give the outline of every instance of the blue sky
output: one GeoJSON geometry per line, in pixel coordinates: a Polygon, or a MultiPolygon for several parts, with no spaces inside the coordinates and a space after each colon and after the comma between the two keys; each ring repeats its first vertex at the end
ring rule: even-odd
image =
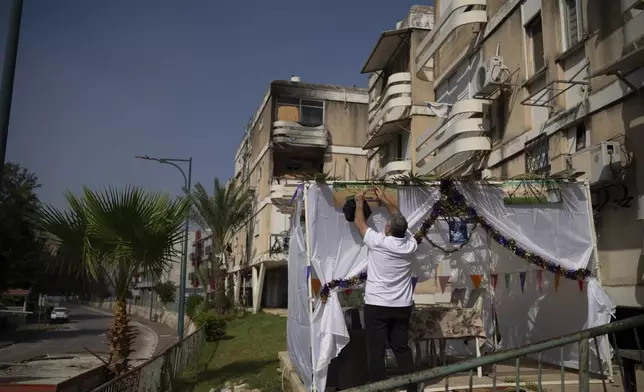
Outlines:
{"type": "MultiPolygon", "coordinates": [[[[396,20],[402,20],[412,4],[432,4],[390,0],[264,1],[169,0],[25,0],[8,144],[7,159],[21,163],[37,174],[42,184],[41,200],[63,207],[63,190],[79,191],[82,185],[101,188],[110,185],[136,184],[151,189],[178,193],[183,179],[173,167],[134,159],[137,154],[166,157],[194,157],[193,180],[201,182],[209,189],[215,176],[224,180],[232,175],[234,153],[242,136],[244,126],[257,108],[271,80],[288,79],[294,73],[309,82],[366,86],[366,77],[360,71],[381,31],[394,28],[396,20]]],[[[0,54],[4,49],[6,21],[11,0],[1,0],[0,5],[0,54]]]]}

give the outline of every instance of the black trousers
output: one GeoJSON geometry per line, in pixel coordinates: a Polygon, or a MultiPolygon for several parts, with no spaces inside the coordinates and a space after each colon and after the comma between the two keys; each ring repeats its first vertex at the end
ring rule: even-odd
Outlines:
{"type": "MultiPolygon", "coordinates": [[[[385,379],[385,352],[388,344],[395,356],[398,367],[402,374],[412,373],[414,369],[414,364],[412,352],[408,344],[409,336],[410,317],[412,312],[412,306],[406,307],[387,307],[371,305],[364,305],[364,318],[366,334],[368,367],[370,383],[385,379]]],[[[408,386],[408,390],[415,390],[415,386],[408,386]]]]}

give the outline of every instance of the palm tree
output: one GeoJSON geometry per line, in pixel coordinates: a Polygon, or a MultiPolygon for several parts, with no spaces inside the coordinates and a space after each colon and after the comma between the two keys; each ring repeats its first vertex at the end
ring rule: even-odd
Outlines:
{"type": "Polygon", "coordinates": [[[201,183],[196,184],[192,193],[192,197],[194,201],[191,217],[196,222],[204,229],[209,229],[212,235],[212,241],[213,251],[210,257],[212,275],[210,276],[215,282],[214,309],[221,314],[226,310],[226,303],[225,281],[228,264],[228,258],[230,251],[229,243],[234,234],[248,219],[251,215],[254,196],[252,190],[244,187],[239,187],[234,180],[226,185],[222,185],[219,180],[215,177],[212,196],[208,193],[201,183]]]}
{"type": "Polygon", "coordinates": [[[116,295],[113,325],[107,333],[110,350],[110,370],[117,375],[128,369],[128,358],[132,351],[131,344],[135,336],[134,329],[130,327],[126,308],[127,298],[134,278],[139,272],[156,279],[167,269],[178,253],[174,245],[183,238],[182,228],[191,205],[191,198],[172,199],[167,195],[150,192],[134,187],[120,189],[111,188],[98,192],[84,187],[81,198],[69,192],[65,194],[70,207],[64,211],[45,205],[40,210],[39,229],[47,234],[53,250],[67,266],[92,279],[107,278],[116,295]]]}

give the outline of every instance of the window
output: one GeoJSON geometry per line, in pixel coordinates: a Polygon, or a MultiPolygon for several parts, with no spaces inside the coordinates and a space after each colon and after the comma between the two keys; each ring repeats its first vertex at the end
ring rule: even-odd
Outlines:
{"type": "Polygon", "coordinates": [[[259,235],[259,217],[256,217],[254,223],[253,232],[255,237],[258,237],[259,235]]]}
{"type": "Polygon", "coordinates": [[[564,51],[575,45],[580,41],[583,34],[583,16],[581,4],[581,0],[561,0],[561,9],[563,25],[562,30],[564,42],[563,47],[564,51]]]}
{"type": "Polygon", "coordinates": [[[587,133],[586,128],[584,123],[581,123],[577,125],[576,130],[576,151],[579,151],[587,147],[587,143],[586,137],[587,133]]]}
{"type": "Polygon", "coordinates": [[[301,100],[296,98],[281,97],[277,99],[277,112],[276,117],[278,121],[294,121],[306,126],[312,127],[319,126],[324,124],[324,101],[306,100],[301,100]]]}
{"type": "Polygon", "coordinates": [[[584,122],[581,122],[567,130],[568,145],[569,153],[577,152],[586,148],[589,144],[589,133],[584,122]]]}
{"type": "Polygon", "coordinates": [[[541,15],[539,14],[525,26],[528,42],[528,62],[531,76],[541,70],[545,65],[543,38],[543,33],[541,15]]]}
{"type": "Polygon", "coordinates": [[[307,126],[318,126],[323,125],[324,121],[324,106],[323,102],[317,101],[305,100],[301,100],[301,117],[300,124],[307,126]]]}
{"type": "Polygon", "coordinates": [[[525,144],[525,170],[527,174],[544,174],[548,172],[550,168],[549,155],[549,140],[547,134],[542,134],[535,139],[525,144]]]}

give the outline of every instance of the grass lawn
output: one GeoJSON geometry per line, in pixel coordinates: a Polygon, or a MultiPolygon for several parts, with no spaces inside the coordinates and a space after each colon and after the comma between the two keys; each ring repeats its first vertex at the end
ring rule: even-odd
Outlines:
{"type": "Polygon", "coordinates": [[[281,377],[277,370],[279,366],[279,361],[277,355],[279,351],[286,351],[286,318],[259,312],[231,322],[228,326],[227,331],[229,338],[214,342],[207,343],[200,354],[199,362],[193,368],[186,370],[182,376],[176,381],[174,390],[186,392],[209,392],[211,388],[219,388],[227,381],[242,379],[252,388],[258,388],[264,391],[281,391],[281,377]]]}

